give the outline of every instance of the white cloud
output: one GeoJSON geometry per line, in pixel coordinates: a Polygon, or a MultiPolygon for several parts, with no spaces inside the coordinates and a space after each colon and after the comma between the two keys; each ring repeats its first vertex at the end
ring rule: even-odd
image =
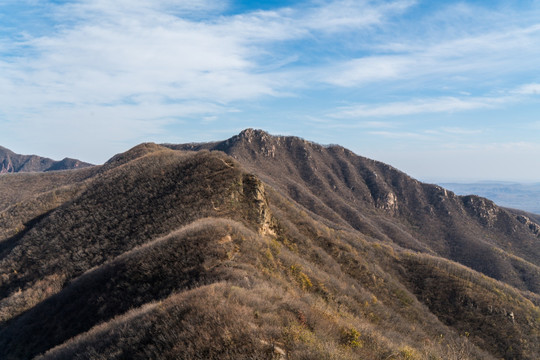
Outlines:
{"type": "Polygon", "coordinates": [[[519,87],[515,90],[515,93],[519,94],[528,95],[535,95],[540,94],[540,84],[536,83],[532,83],[530,84],[526,84],[519,87]]]}
{"type": "MultiPolygon", "coordinates": [[[[2,122],[13,119],[21,130],[39,128],[41,124],[60,134],[73,127],[93,129],[116,136],[120,140],[158,131],[172,119],[226,111],[222,105],[240,99],[251,99],[263,95],[276,95],[274,80],[253,70],[257,65],[250,60],[250,49],[245,47],[237,37],[222,34],[213,25],[187,20],[162,12],[163,7],[178,3],[170,1],[155,2],[151,1],[137,2],[82,1],[62,8],[58,16],[75,15],[78,22],[47,36],[29,39],[19,44],[22,50],[30,49],[28,55],[12,59],[0,59],[0,107],[2,111],[2,122]],[[124,8],[130,9],[129,17],[123,12],[124,8]]],[[[199,8],[207,1],[196,4],[199,8]]],[[[29,138],[32,131],[26,131],[29,138]]]]}
{"type": "Polygon", "coordinates": [[[414,5],[417,1],[396,1],[377,3],[373,4],[373,2],[364,0],[342,0],[329,2],[324,6],[316,7],[308,10],[305,15],[301,19],[300,23],[306,28],[315,30],[332,32],[341,30],[345,28],[356,29],[383,23],[389,15],[402,12],[414,5]]]}
{"type": "Polygon", "coordinates": [[[269,11],[257,11],[238,15],[216,21],[213,25],[223,34],[232,34],[243,42],[282,41],[315,37],[322,33],[333,35],[338,32],[360,30],[384,23],[389,17],[405,10],[415,4],[415,1],[405,0],[394,1],[380,4],[365,0],[337,0],[335,1],[317,1],[313,4],[307,3],[299,7],[292,6],[269,11]]]}
{"type": "Polygon", "coordinates": [[[540,144],[526,141],[511,141],[505,142],[501,141],[499,142],[473,143],[452,143],[452,142],[441,144],[441,147],[444,149],[464,151],[470,151],[472,150],[481,152],[485,154],[492,152],[502,153],[506,151],[527,151],[540,150],[540,144]]]}
{"type": "Polygon", "coordinates": [[[484,132],[484,130],[478,129],[463,128],[457,127],[445,127],[441,129],[441,130],[446,133],[456,135],[475,135],[480,134],[484,132]]]}
{"type": "MultiPolygon", "coordinates": [[[[56,22],[38,36],[34,30],[3,38],[0,32],[0,120],[3,138],[18,134],[27,134],[20,141],[31,142],[45,133],[59,143],[82,132],[111,141],[125,142],[149,134],[163,134],[168,125],[197,120],[199,124],[219,124],[221,115],[233,110],[242,111],[251,106],[269,114],[277,109],[261,104],[268,98],[274,107],[284,107],[275,99],[294,96],[308,105],[294,107],[288,119],[316,117],[321,119],[318,128],[339,129],[361,128],[376,131],[380,136],[401,138],[429,135],[424,131],[399,133],[399,128],[384,119],[367,118],[499,108],[508,103],[523,101],[538,92],[540,86],[532,78],[529,85],[517,86],[512,76],[520,72],[532,75],[538,68],[540,28],[533,16],[523,21],[505,22],[504,17],[496,18],[493,26],[480,13],[461,10],[448,18],[457,22],[464,16],[478,16],[479,25],[470,31],[468,27],[448,22],[443,30],[437,28],[438,20],[417,25],[420,30],[414,36],[410,18],[395,18],[414,6],[416,1],[318,0],[297,3],[288,7],[230,15],[223,11],[231,3],[217,0],[139,0],[133,1],[79,0],[56,3],[38,0],[39,4],[48,4],[48,18],[56,22]],[[409,90],[412,86],[428,92],[436,88],[438,94],[420,98],[409,90]],[[341,100],[354,104],[332,110],[331,105],[341,100]],[[381,94],[377,104],[370,103],[377,95],[381,94]],[[514,91],[496,89],[515,87],[514,91]]],[[[466,133],[466,129],[449,126],[446,134],[466,133]]],[[[92,141],[90,136],[79,141],[92,141]]]]}
{"type": "Polygon", "coordinates": [[[363,58],[351,60],[337,66],[332,69],[327,69],[325,78],[320,79],[333,85],[348,87],[363,85],[377,81],[395,79],[403,77],[416,61],[412,58],[404,56],[372,56],[363,58]]]}
{"type": "Polygon", "coordinates": [[[267,51],[261,41],[279,41],[306,36],[311,31],[323,31],[366,26],[379,22],[386,12],[405,7],[408,2],[396,2],[377,8],[366,2],[339,1],[302,9],[287,8],[274,11],[261,11],[227,17],[220,16],[202,21],[181,17],[192,10],[206,10],[218,8],[219,1],[126,1],[83,0],[57,8],[56,17],[68,21],[60,30],[47,36],[28,39],[19,45],[31,49],[31,54],[18,59],[18,64],[0,63],[1,67],[10,67],[11,71],[2,76],[2,81],[9,83],[16,93],[11,96],[34,99],[36,93],[46,93],[39,100],[44,106],[47,102],[92,103],[108,103],[121,102],[128,98],[132,100],[148,94],[156,94],[167,99],[194,99],[222,103],[259,97],[280,95],[292,80],[272,69],[268,72],[261,71],[262,58],[267,51]]]}
{"type": "Polygon", "coordinates": [[[227,6],[228,1],[206,0],[118,0],[114,1],[100,0],[74,0],[76,1],[66,3],[57,7],[56,15],[72,19],[75,17],[79,19],[94,19],[106,17],[112,17],[116,19],[125,19],[134,15],[142,18],[146,15],[147,19],[161,17],[165,14],[188,15],[195,15],[212,11],[224,10],[227,6]]]}
{"type": "Polygon", "coordinates": [[[310,81],[297,72],[280,70],[298,57],[293,54],[284,55],[273,52],[272,43],[312,37],[316,34],[361,29],[380,23],[388,16],[410,6],[411,1],[394,1],[382,6],[366,1],[331,1],[266,11],[257,11],[234,15],[221,15],[228,2],[209,0],[143,0],[133,1],[80,0],[55,5],[49,2],[39,3],[49,10],[47,18],[56,22],[40,35],[24,32],[16,39],[0,38],[4,54],[8,51],[13,57],[0,56],[0,113],[4,135],[25,133],[25,139],[33,139],[40,134],[33,129],[49,129],[52,138],[69,138],[81,133],[106,134],[105,139],[123,141],[143,135],[163,132],[167,124],[196,117],[209,119],[235,108],[234,102],[252,100],[263,97],[291,96],[291,89],[310,81]]]}
{"type": "Polygon", "coordinates": [[[426,135],[413,132],[405,131],[370,131],[369,134],[373,135],[380,136],[391,139],[400,139],[423,140],[428,139],[426,135]]]}
{"type": "MultiPolygon", "coordinates": [[[[513,89],[500,91],[497,96],[468,96],[468,93],[461,97],[429,97],[404,101],[372,104],[357,104],[340,107],[334,112],[328,115],[330,118],[341,119],[364,118],[369,117],[388,117],[421,114],[432,113],[450,113],[483,109],[495,109],[510,104],[520,103],[528,100],[527,95],[536,94],[540,93],[540,84],[533,83],[521,85],[513,89]]],[[[470,132],[471,130],[462,128],[452,127],[442,129],[446,132],[462,133],[463,134],[470,132]]],[[[472,129],[473,133],[477,131],[472,129]]]]}
{"type": "Polygon", "coordinates": [[[441,98],[415,100],[400,102],[394,102],[382,104],[362,104],[344,107],[329,116],[336,118],[352,118],[393,116],[409,115],[427,113],[453,112],[486,108],[493,108],[502,103],[509,101],[511,99],[506,97],[496,98],[469,98],[461,99],[453,97],[445,97],[441,98]]]}
{"type": "Polygon", "coordinates": [[[422,37],[413,39],[396,35],[386,43],[383,38],[374,46],[375,50],[362,57],[346,60],[324,69],[320,80],[329,84],[346,87],[363,86],[376,82],[414,79],[413,87],[436,79],[439,83],[443,81],[449,83],[464,82],[493,81],[493,76],[506,77],[514,74],[536,70],[538,65],[536,59],[540,58],[540,49],[537,45],[540,40],[540,24],[525,25],[518,27],[514,24],[503,24],[495,30],[478,34],[463,34],[445,37],[442,33],[436,38],[427,37],[422,41],[422,37]]]}
{"type": "Polygon", "coordinates": [[[356,129],[391,129],[396,127],[396,123],[388,121],[362,121],[346,122],[340,121],[335,118],[318,118],[308,117],[307,123],[318,128],[327,129],[347,129],[351,130],[356,129]]]}

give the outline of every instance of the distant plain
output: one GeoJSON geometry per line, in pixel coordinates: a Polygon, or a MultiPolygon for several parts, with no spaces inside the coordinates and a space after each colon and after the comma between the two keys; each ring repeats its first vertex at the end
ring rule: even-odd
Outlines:
{"type": "Polygon", "coordinates": [[[536,214],[540,214],[540,183],[526,183],[504,182],[482,181],[484,182],[466,183],[439,183],[439,185],[452,191],[459,195],[470,195],[472,194],[487,198],[495,202],[497,205],[531,212],[536,214]]]}

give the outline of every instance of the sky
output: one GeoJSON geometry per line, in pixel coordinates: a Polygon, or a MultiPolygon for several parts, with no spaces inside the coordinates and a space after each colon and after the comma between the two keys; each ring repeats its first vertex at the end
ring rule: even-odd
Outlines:
{"type": "Polygon", "coordinates": [[[540,182],[540,0],[465,0],[461,1],[399,0],[377,1],[358,0],[254,1],[208,0],[0,0],[0,145],[22,154],[36,154],[57,159],[71,157],[99,164],[141,142],[176,143],[224,140],[247,128],[263,129],[275,135],[294,135],[322,144],[340,144],[358,154],[390,164],[420,180],[433,182],[490,180],[540,182]]]}

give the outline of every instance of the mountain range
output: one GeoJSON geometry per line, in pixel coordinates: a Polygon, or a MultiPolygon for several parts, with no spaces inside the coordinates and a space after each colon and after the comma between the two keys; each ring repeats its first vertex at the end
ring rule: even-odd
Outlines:
{"type": "Polygon", "coordinates": [[[57,161],[47,158],[34,155],[19,155],[8,149],[0,146],[0,174],[23,172],[34,172],[51,171],[64,170],[88,167],[93,165],[71,158],[64,158],[63,160],[57,161]]]}
{"type": "Polygon", "coordinates": [[[463,183],[440,183],[441,186],[452,190],[458,194],[476,194],[490,199],[501,206],[519,209],[540,215],[540,183],[524,183],[506,182],[484,181],[485,182],[463,183]]]}
{"type": "Polygon", "coordinates": [[[496,206],[492,201],[476,196],[459,196],[439,186],[422,183],[388,165],[356,155],[343,147],[319,145],[296,137],[273,136],[261,130],[248,129],[229,139],[213,143],[163,144],[144,143],[110,159],[103,165],[65,171],[0,176],[0,359],[486,359],[539,359],[540,355],[540,224],[536,215],[496,206]]]}

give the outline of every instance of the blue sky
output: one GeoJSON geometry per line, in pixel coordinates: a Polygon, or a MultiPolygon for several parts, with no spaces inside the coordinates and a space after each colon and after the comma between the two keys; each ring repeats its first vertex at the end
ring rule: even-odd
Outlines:
{"type": "Polygon", "coordinates": [[[427,181],[511,180],[540,182],[540,1],[429,1],[425,0],[367,1],[325,1],[103,0],[3,0],[0,4],[0,144],[19,153],[34,153],[58,159],[67,156],[98,163],[143,141],[179,143],[225,139],[248,127],[261,128],[275,134],[299,136],[322,144],[338,143],[361,155],[388,163],[415,177],[427,181]]]}

